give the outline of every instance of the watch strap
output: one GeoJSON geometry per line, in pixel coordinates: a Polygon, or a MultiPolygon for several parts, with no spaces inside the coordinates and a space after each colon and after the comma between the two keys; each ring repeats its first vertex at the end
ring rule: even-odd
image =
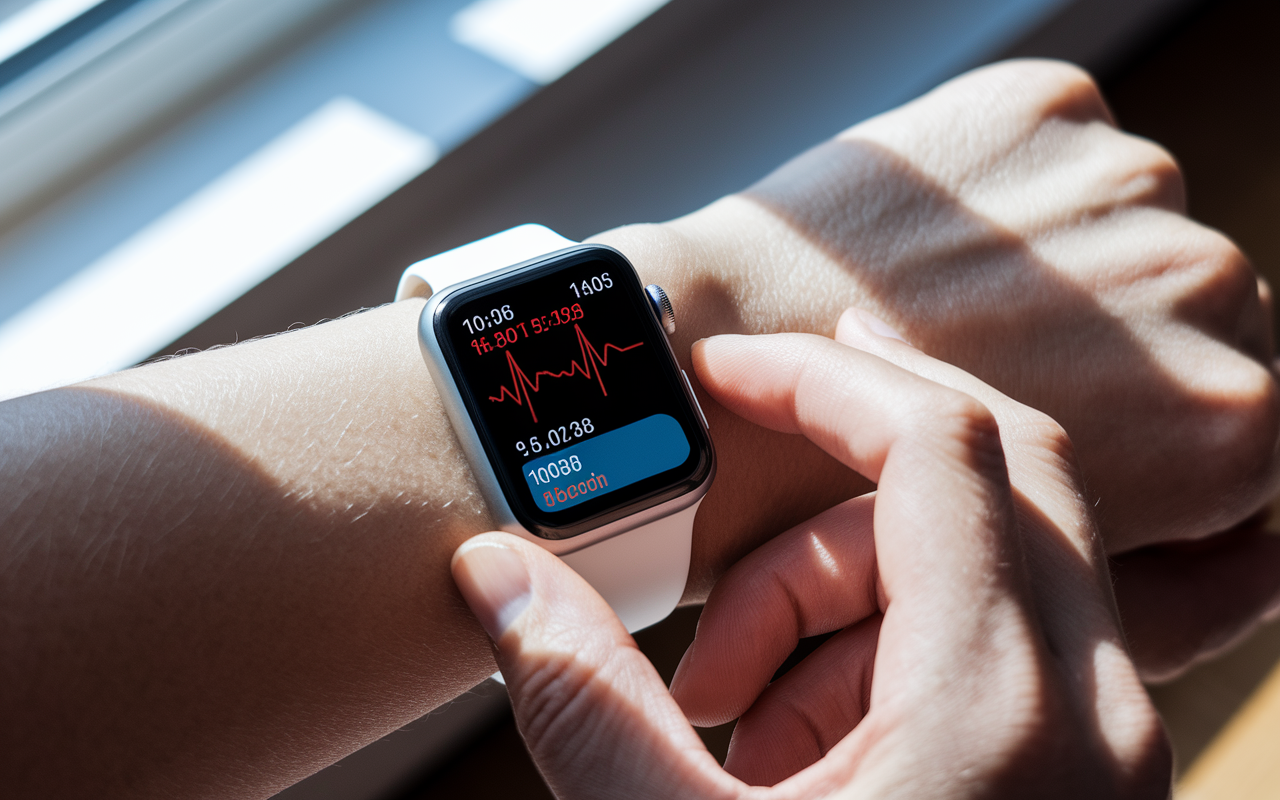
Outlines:
{"type": "Polygon", "coordinates": [[[684,592],[689,570],[693,524],[701,499],[690,507],[671,515],[615,536],[591,546],[560,557],[594,587],[610,605],[630,632],[648,627],[667,617],[676,607],[684,592]]]}
{"type": "Polygon", "coordinates": [[[409,266],[402,276],[396,294],[396,301],[418,296],[426,297],[449,286],[474,278],[492,271],[510,266],[578,244],[541,225],[525,224],[498,233],[417,262],[409,266]]]}

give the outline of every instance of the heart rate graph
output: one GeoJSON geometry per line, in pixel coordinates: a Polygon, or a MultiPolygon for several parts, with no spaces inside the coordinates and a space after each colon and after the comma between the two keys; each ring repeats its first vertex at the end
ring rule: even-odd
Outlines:
{"type": "Polygon", "coordinates": [[[600,369],[608,366],[609,351],[619,353],[626,352],[642,346],[643,341],[625,347],[606,342],[598,351],[586,336],[576,322],[574,327],[581,353],[581,360],[571,360],[568,368],[560,371],[550,370],[539,370],[531,377],[521,368],[510,350],[505,353],[511,376],[511,386],[501,385],[499,395],[488,397],[491,402],[505,402],[509,400],[528,409],[534,422],[539,421],[530,395],[540,392],[542,378],[558,379],[577,375],[588,380],[594,379],[598,384],[603,396],[609,396],[600,369]]]}

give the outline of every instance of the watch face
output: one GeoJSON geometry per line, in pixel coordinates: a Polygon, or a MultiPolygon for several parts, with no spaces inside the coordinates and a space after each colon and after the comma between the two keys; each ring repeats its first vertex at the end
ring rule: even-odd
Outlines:
{"type": "Polygon", "coordinates": [[[684,380],[633,268],[618,252],[590,246],[452,293],[437,306],[433,320],[436,336],[511,509],[525,528],[544,538],[565,539],[691,491],[705,480],[714,465],[711,445],[686,394],[684,380]]]}

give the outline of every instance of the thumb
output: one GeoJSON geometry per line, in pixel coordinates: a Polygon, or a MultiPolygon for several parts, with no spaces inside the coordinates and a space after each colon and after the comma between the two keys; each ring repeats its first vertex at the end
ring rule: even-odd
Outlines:
{"type": "Polygon", "coordinates": [[[510,693],[517,724],[534,759],[554,793],[563,800],[603,797],[648,798],[731,796],[744,786],[721,769],[684,717],[650,662],[645,658],[610,607],[589,584],[557,557],[515,535],[488,532],[468,540],[453,554],[452,573],[462,595],[494,642],[496,658],[510,693]]]}

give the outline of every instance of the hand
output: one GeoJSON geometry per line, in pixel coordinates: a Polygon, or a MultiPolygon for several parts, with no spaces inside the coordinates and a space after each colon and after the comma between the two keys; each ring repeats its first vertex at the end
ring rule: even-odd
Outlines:
{"type": "Polygon", "coordinates": [[[825,796],[938,798],[1021,797],[1167,797],[1171,761],[1156,717],[1125,653],[1109,595],[1105,561],[1070,456],[1069,442],[1053,422],[897,341],[880,344],[908,368],[817,336],[787,335],[709,339],[697,352],[704,384],[757,424],[806,436],[844,464],[878,481],[876,496],[855,499],[777,538],[739,564],[714,591],[677,693],[688,711],[690,681],[697,679],[711,706],[750,706],[798,634],[844,630],[766,691],[739,724],[727,773],[711,759],[653,669],[600,598],[557,559],[515,536],[485,533],[458,548],[452,568],[463,595],[493,638],[521,731],[544,775],[560,798],[774,797],[801,798],[825,796]],[[929,379],[936,374],[981,392],[986,403],[929,379]],[[770,790],[750,789],[741,779],[765,785],[808,766],[770,790]]]}
{"type": "MultiPolygon", "coordinates": [[[[1182,180],[1174,160],[1156,145],[1117,131],[1094,83],[1075,67],[1047,62],[1015,62],[973,71],[904,106],[859,125],[796,159],[744,192],[660,228],[622,229],[605,238],[655,265],[675,257],[699,282],[685,291],[724,295],[692,323],[696,333],[803,331],[831,334],[820,322],[853,303],[884,319],[924,352],[960,367],[1017,400],[1051,415],[1071,436],[1109,555],[1165,542],[1206,537],[1240,525],[1262,508],[1277,487],[1280,396],[1271,362],[1269,294],[1232,242],[1186,218],[1182,180]]],[[[1162,678],[1235,639],[1280,599],[1280,544],[1268,537],[1245,535],[1214,545],[1212,566],[1171,551],[1136,553],[1118,563],[1116,577],[1124,620],[1134,630],[1145,675],[1162,678]],[[1180,595],[1197,613],[1172,615],[1163,599],[1180,595]]],[[[695,548],[715,551],[721,571],[777,530],[758,531],[714,490],[704,506],[748,533],[735,547],[695,542],[695,548]]],[[[733,466],[754,463],[747,455],[729,459],[719,481],[750,483],[754,492],[769,493],[769,482],[756,475],[740,479],[733,466]]],[[[739,448],[734,422],[717,416],[711,423],[722,452],[739,448]]],[[[805,477],[815,494],[822,481],[805,477]]]]}
{"type": "MultiPolygon", "coordinates": [[[[30,796],[139,794],[141,785],[270,794],[434,708],[494,670],[484,635],[454,597],[446,562],[458,543],[493,524],[411,335],[422,300],[410,300],[285,336],[150,365],[72,388],[0,403],[0,550],[4,661],[14,667],[0,694],[0,715],[10,720],[0,783],[30,796]],[[276,744],[287,734],[294,745],[283,759],[276,744]],[[181,614],[136,613],[140,609],[181,609],[181,614]],[[253,767],[227,772],[227,759],[253,767]]],[[[1215,541],[1201,554],[1138,545],[1212,533],[1250,517],[1274,486],[1277,407],[1261,296],[1234,247],[1179,215],[1177,173],[1160,150],[1111,130],[1095,88],[1071,67],[1023,63],[978,71],[805,155],[754,188],[673,223],[620,229],[604,236],[671,294],[681,316],[675,350],[686,362],[692,340],[715,333],[830,332],[830,321],[849,303],[876,309],[927,351],[974,371],[998,388],[1061,419],[1078,444],[1090,500],[1100,504],[1104,543],[1117,560],[1117,592],[1132,645],[1146,676],[1166,675],[1239,635],[1277,598],[1280,566],[1277,541],[1245,532],[1215,541]]],[[[701,601],[728,567],[780,532],[871,487],[806,440],[753,426],[705,398],[721,472],[700,513],[686,598],[701,601]]]]}

